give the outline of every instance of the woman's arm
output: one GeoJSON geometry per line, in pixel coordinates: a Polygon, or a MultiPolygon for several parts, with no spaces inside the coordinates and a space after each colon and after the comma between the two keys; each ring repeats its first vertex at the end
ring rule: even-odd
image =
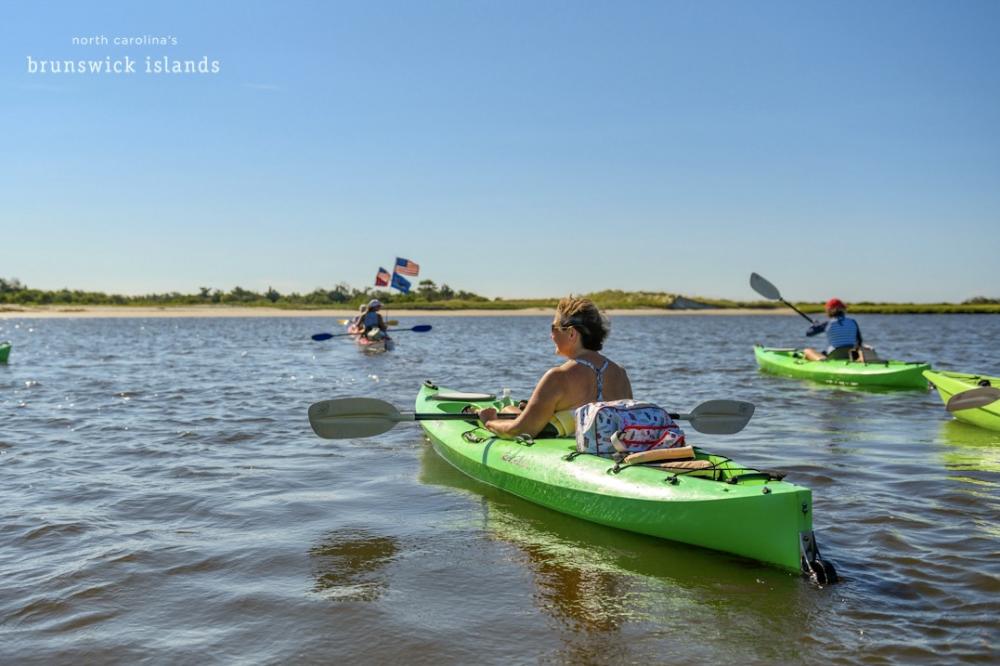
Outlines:
{"type": "Polygon", "coordinates": [[[496,418],[496,411],[493,407],[484,409],[479,411],[480,419],[486,428],[499,435],[512,437],[523,434],[536,435],[544,428],[556,411],[557,401],[562,392],[560,378],[553,368],[547,372],[539,382],[525,408],[515,420],[501,420],[496,418]]]}
{"type": "Polygon", "coordinates": [[[827,326],[830,323],[828,319],[827,321],[819,322],[815,323],[807,330],[806,335],[811,337],[821,333],[826,330],[827,326]]]}

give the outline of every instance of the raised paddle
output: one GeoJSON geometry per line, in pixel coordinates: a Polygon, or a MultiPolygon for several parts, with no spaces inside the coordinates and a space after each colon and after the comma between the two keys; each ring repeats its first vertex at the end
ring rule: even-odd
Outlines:
{"type": "MultiPolygon", "coordinates": [[[[311,405],[308,411],[310,424],[318,436],[329,439],[344,439],[368,437],[387,432],[402,422],[429,420],[453,420],[474,421],[479,420],[475,414],[459,413],[401,413],[391,403],[371,398],[343,398],[320,401],[311,405]]],[[[689,421],[695,430],[709,434],[733,434],[743,429],[753,415],[755,407],[752,403],[730,400],[710,400],[699,405],[690,413],[670,414],[671,418],[689,421]]],[[[519,415],[512,413],[498,413],[497,418],[514,419],[519,415]]]]}
{"type": "Polygon", "coordinates": [[[983,407],[999,400],[1000,400],[1000,389],[992,386],[985,386],[971,389],[955,394],[947,401],[946,406],[947,411],[952,412],[983,407]]]}
{"type": "MultiPolygon", "coordinates": [[[[387,332],[392,333],[412,331],[413,332],[426,332],[432,329],[432,325],[418,325],[410,328],[392,329],[388,329],[387,332]]],[[[341,333],[337,334],[325,333],[319,333],[311,336],[314,341],[322,341],[337,337],[355,335],[359,335],[356,333],[341,333]]]]}
{"type": "Polygon", "coordinates": [[[799,310],[793,305],[782,298],[778,289],[770,282],[755,272],[750,275],[750,285],[755,291],[766,299],[771,300],[777,300],[781,302],[810,322],[815,325],[815,321],[799,310]]]}

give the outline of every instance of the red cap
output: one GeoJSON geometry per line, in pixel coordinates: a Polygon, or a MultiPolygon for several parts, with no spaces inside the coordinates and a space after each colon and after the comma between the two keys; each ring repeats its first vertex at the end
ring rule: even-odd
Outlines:
{"type": "Polygon", "coordinates": [[[826,303],[825,309],[828,311],[835,310],[845,310],[846,306],[840,299],[836,298],[830,298],[826,303]]]}

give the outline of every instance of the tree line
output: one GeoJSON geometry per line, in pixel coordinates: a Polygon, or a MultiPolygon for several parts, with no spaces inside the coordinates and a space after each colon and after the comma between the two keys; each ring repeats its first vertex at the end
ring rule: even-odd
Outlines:
{"type": "Polygon", "coordinates": [[[107,294],[103,292],[64,289],[52,290],[32,289],[15,278],[8,279],[0,278],[0,303],[23,305],[195,305],[219,304],[236,305],[264,305],[300,307],[358,306],[376,297],[383,302],[400,304],[429,303],[445,301],[488,302],[488,298],[463,290],[455,290],[446,284],[438,286],[432,279],[421,280],[409,294],[368,288],[358,289],[344,283],[338,283],[332,289],[317,288],[307,293],[282,293],[270,287],[262,293],[237,286],[228,291],[209,287],[199,287],[198,293],[171,292],[136,295],[107,294]]]}
{"type": "MultiPolygon", "coordinates": [[[[409,294],[370,288],[359,289],[342,282],[331,288],[317,288],[305,294],[294,292],[284,294],[270,287],[265,292],[257,292],[237,286],[228,291],[209,287],[200,287],[197,293],[168,292],[131,296],[69,289],[43,290],[29,288],[17,279],[0,279],[0,304],[28,306],[52,305],[75,306],[105,305],[140,306],[181,306],[204,305],[267,306],[292,309],[327,308],[354,309],[374,298],[391,305],[422,309],[441,309],[450,310],[473,309],[506,310],[524,308],[553,308],[559,298],[513,299],[487,298],[471,292],[453,289],[446,284],[438,286],[432,279],[421,280],[409,294]]],[[[746,302],[712,298],[688,298],[665,292],[607,290],[583,294],[604,309],[732,309],[737,308],[774,309],[784,307],[774,301],[756,301],[746,302]]],[[[1000,313],[1000,299],[977,296],[960,303],[890,303],[858,302],[849,304],[852,312],[858,314],[881,313],[915,314],[950,313],[1000,313]]],[[[823,313],[823,303],[796,302],[796,306],[805,312],[823,313]]]]}

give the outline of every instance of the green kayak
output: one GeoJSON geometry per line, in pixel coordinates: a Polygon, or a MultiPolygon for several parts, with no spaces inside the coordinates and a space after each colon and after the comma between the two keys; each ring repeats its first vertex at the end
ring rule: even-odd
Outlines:
{"type": "Polygon", "coordinates": [[[0,342],[0,363],[7,363],[8,359],[11,348],[11,344],[8,342],[0,342]]]}
{"type": "Polygon", "coordinates": [[[919,362],[907,362],[891,360],[868,362],[859,362],[844,360],[809,361],[804,358],[801,350],[767,348],[756,344],[754,351],[758,364],[762,370],[780,375],[806,379],[824,383],[852,386],[863,386],[890,388],[928,389],[928,384],[922,373],[930,368],[930,364],[919,362]]]}
{"type": "MultiPolygon", "coordinates": [[[[983,386],[991,386],[1000,388],[1000,377],[994,377],[963,373],[928,371],[923,372],[924,377],[936,388],[942,400],[946,405],[953,395],[983,386]]],[[[1000,431],[1000,400],[979,408],[959,410],[951,413],[956,419],[974,425],[991,430],[1000,431]]]]}
{"type": "MultiPolygon", "coordinates": [[[[570,455],[575,451],[575,438],[540,438],[525,441],[500,439],[473,420],[419,420],[437,453],[459,470],[477,480],[553,510],[605,525],[737,555],[793,571],[813,572],[822,583],[828,570],[831,582],[836,576],[829,564],[820,560],[812,532],[812,501],[810,489],[782,481],[780,475],[743,467],[726,457],[694,449],[696,460],[707,461],[701,469],[663,468],[651,465],[623,465],[617,472],[614,460],[591,454],[570,455]]],[[[429,382],[422,387],[415,402],[416,413],[459,413],[468,405],[501,407],[501,403],[486,394],[454,394],[429,382]]]]}

